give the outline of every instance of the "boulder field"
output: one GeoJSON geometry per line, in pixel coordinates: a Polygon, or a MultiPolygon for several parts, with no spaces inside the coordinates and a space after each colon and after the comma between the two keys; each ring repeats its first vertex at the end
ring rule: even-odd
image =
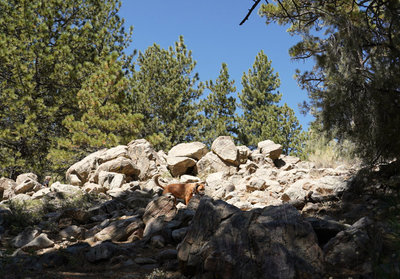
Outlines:
{"type": "MultiPolygon", "coordinates": [[[[155,150],[145,139],[134,140],[128,144],[100,150],[89,155],[69,168],[63,182],[51,181],[47,186],[40,183],[35,173],[20,174],[15,181],[4,177],[0,179],[0,278],[149,278],[375,278],[377,257],[388,254],[395,260],[400,256],[391,246],[389,226],[383,221],[387,206],[378,197],[381,193],[395,195],[390,189],[361,175],[359,167],[339,166],[335,168],[318,168],[312,163],[282,154],[282,146],[269,140],[263,141],[253,151],[245,146],[236,146],[232,138],[224,136],[216,139],[209,150],[203,143],[196,142],[177,144],[167,153],[155,150]],[[161,195],[162,189],[154,183],[153,177],[159,173],[164,183],[205,182],[207,195],[193,197],[187,205],[170,195],[161,195]]],[[[393,173],[384,178],[386,184],[399,177],[393,173]]]]}

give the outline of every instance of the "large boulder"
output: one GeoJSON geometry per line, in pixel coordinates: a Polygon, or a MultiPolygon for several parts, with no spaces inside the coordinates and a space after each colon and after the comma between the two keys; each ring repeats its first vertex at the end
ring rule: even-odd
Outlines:
{"type": "Polygon", "coordinates": [[[183,274],[194,275],[200,278],[322,278],[323,270],[323,255],[316,236],[310,224],[304,220],[295,208],[289,205],[273,206],[247,211],[243,211],[222,201],[215,201],[209,198],[203,198],[200,203],[186,236],[178,247],[178,256],[183,274]]]}
{"type": "Polygon", "coordinates": [[[42,185],[36,181],[28,178],[24,180],[21,183],[16,186],[14,190],[15,194],[27,193],[27,192],[31,191],[35,191],[35,192],[41,189],[42,187],[42,185]]]}
{"type": "Polygon", "coordinates": [[[98,179],[98,183],[99,185],[107,190],[118,188],[119,188],[124,184],[125,180],[125,175],[120,173],[102,171],[99,174],[98,179]]]}
{"type": "Polygon", "coordinates": [[[141,219],[134,216],[129,216],[112,222],[106,227],[96,234],[94,237],[96,241],[104,241],[108,240],[117,241],[124,241],[128,240],[129,236],[138,231],[143,229],[144,224],[141,219]]]}
{"type": "Polygon", "coordinates": [[[34,229],[30,227],[29,227],[24,230],[24,231],[20,233],[15,237],[13,238],[11,242],[13,246],[19,248],[27,244],[37,237],[40,233],[37,229],[34,229]]]}
{"type": "Polygon", "coordinates": [[[32,180],[37,182],[38,180],[38,178],[36,174],[32,173],[25,173],[18,175],[16,179],[16,183],[19,184],[20,184],[25,181],[28,180],[32,180]]]}
{"type": "Polygon", "coordinates": [[[165,224],[173,219],[176,215],[178,211],[175,205],[176,200],[173,196],[169,195],[165,195],[157,198],[151,201],[146,207],[144,214],[142,218],[145,224],[144,237],[150,237],[155,234],[163,230],[165,224]]]}
{"type": "Polygon", "coordinates": [[[99,174],[104,171],[108,172],[112,172],[124,174],[127,178],[136,179],[140,173],[140,170],[135,164],[132,160],[124,157],[118,157],[118,158],[108,161],[102,164],[97,168],[91,181],[98,183],[99,179],[99,174]]]}
{"type": "Polygon", "coordinates": [[[53,183],[50,188],[51,191],[62,193],[69,196],[78,194],[79,193],[84,193],[82,192],[80,187],[67,184],[63,184],[57,181],[58,182],[53,183]]]}
{"type": "Polygon", "coordinates": [[[258,143],[258,148],[262,154],[263,154],[269,157],[274,160],[278,159],[282,152],[282,145],[278,144],[276,144],[272,141],[270,140],[266,140],[258,143]]]}
{"type": "Polygon", "coordinates": [[[219,156],[223,161],[233,165],[238,166],[239,164],[239,153],[237,148],[233,140],[230,136],[221,136],[214,140],[212,144],[211,148],[213,152],[219,156]]]}
{"type": "Polygon", "coordinates": [[[3,177],[1,177],[0,180],[0,201],[3,199],[7,199],[11,197],[14,193],[14,190],[17,185],[17,184],[14,180],[3,177]]]}
{"type": "Polygon", "coordinates": [[[193,159],[188,157],[180,157],[168,156],[167,159],[167,166],[171,173],[171,175],[175,177],[180,176],[187,173],[189,169],[194,167],[196,164],[196,160],[193,159]]]}
{"type": "Polygon", "coordinates": [[[124,145],[120,145],[106,150],[99,156],[98,163],[101,164],[105,162],[113,160],[120,157],[124,157],[128,158],[128,146],[124,145]]]}
{"type": "Polygon", "coordinates": [[[50,247],[54,246],[54,241],[48,238],[47,234],[43,233],[42,233],[39,235],[31,241],[22,247],[20,248],[24,251],[32,251],[50,247]]]}
{"type": "Polygon", "coordinates": [[[326,243],[323,248],[329,275],[350,278],[350,277],[357,278],[361,275],[367,276],[364,278],[368,278],[372,271],[373,267],[373,260],[376,255],[374,253],[379,253],[377,241],[370,236],[377,232],[373,232],[373,221],[367,217],[363,217],[346,230],[340,232],[326,243]]]}
{"type": "Polygon", "coordinates": [[[171,148],[172,149],[168,152],[168,156],[179,157],[188,157],[196,160],[200,160],[205,154],[207,154],[208,150],[206,145],[200,142],[193,142],[189,143],[182,143],[175,146],[171,148]]]}
{"type": "Polygon", "coordinates": [[[306,197],[310,192],[311,194],[311,189],[314,187],[315,181],[310,179],[300,179],[288,187],[284,192],[283,197],[282,195],[282,200],[286,202],[293,201],[304,201],[306,197]]]}
{"type": "Polygon", "coordinates": [[[227,165],[224,161],[214,153],[212,152],[208,152],[203,158],[198,161],[196,165],[198,176],[203,177],[205,177],[209,174],[217,172],[226,172],[228,173],[236,170],[236,167],[227,165]]]}
{"type": "Polygon", "coordinates": [[[140,171],[138,178],[141,180],[145,180],[150,178],[154,176],[157,172],[157,166],[161,161],[159,156],[152,146],[147,140],[143,139],[140,139],[132,141],[128,144],[128,154],[131,159],[140,171]]]}
{"type": "Polygon", "coordinates": [[[76,185],[79,186],[83,185],[86,181],[87,182],[90,173],[95,171],[97,167],[98,167],[100,158],[105,151],[106,153],[106,149],[102,149],[89,155],[80,161],[74,164],[67,170],[66,175],[66,179],[68,183],[71,183],[71,180],[76,181],[77,178],[80,181],[81,185],[76,185]],[[71,175],[75,175],[75,176],[71,178],[71,175]]]}

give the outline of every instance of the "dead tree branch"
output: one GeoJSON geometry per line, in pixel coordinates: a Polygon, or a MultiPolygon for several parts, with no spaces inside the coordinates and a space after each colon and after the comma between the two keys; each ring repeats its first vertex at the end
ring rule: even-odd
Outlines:
{"type": "Polygon", "coordinates": [[[243,20],[241,21],[239,25],[241,25],[246,21],[247,21],[250,15],[257,6],[261,0],[253,0],[254,4],[253,5],[249,10],[247,14],[243,20]]]}

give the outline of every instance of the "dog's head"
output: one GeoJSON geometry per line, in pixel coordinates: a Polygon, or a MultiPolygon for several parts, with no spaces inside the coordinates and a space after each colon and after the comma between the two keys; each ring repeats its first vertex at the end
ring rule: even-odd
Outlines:
{"type": "Polygon", "coordinates": [[[204,195],[205,193],[205,184],[203,183],[196,183],[196,185],[194,189],[194,194],[204,195]]]}

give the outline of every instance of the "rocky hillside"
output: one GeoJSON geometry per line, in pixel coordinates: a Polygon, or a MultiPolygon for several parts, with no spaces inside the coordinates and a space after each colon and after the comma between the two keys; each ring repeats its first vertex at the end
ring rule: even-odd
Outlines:
{"type": "Polygon", "coordinates": [[[396,196],[392,186],[399,181],[398,173],[376,168],[375,173],[363,174],[359,169],[342,166],[335,168],[318,168],[312,163],[281,154],[283,147],[268,140],[259,143],[257,149],[251,150],[245,146],[236,146],[230,137],[219,137],[214,141],[210,150],[200,142],[178,144],[166,153],[154,150],[146,140],[135,140],[127,145],[97,151],[71,166],[66,173],[66,184],[52,180],[49,185],[42,185],[33,173],[22,174],[15,180],[0,178],[0,227],[1,247],[0,278],[266,278],[376,278],[377,270],[383,274],[400,273],[396,233],[384,218],[387,213],[396,214],[398,208],[378,198],[387,195],[396,196]],[[193,197],[187,206],[170,195],[161,195],[162,190],[151,178],[160,173],[164,183],[206,182],[206,195],[193,197]]]}

